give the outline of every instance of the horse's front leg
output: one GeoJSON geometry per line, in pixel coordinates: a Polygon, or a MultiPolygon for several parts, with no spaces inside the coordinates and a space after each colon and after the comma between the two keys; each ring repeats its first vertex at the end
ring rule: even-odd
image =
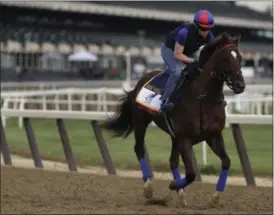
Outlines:
{"type": "Polygon", "coordinates": [[[223,137],[222,133],[220,132],[215,136],[206,140],[206,141],[208,145],[212,150],[220,159],[222,163],[222,168],[219,177],[216,187],[216,191],[213,195],[212,200],[212,205],[216,205],[219,201],[220,197],[220,195],[225,189],[228,174],[230,166],[230,159],[227,154],[225,148],[223,137]]]}
{"type": "Polygon", "coordinates": [[[179,202],[181,206],[185,206],[187,205],[186,196],[184,190],[184,189],[194,181],[196,176],[195,170],[193,162],[192,144],[192,140],[183,138],[178,138],[177,141],[177,147],[178,151],[181,155],[181,157],[185,167],[185,178],[181,178],[175,179],[170,183],[169,188],[172,190],[178,190],[179,194],[179,202]]]}
{"type": "MultiPolygon", "coordinates": [[[[170,164],[170,169],[172,173],[173,179],[174,180],[180,180],[181,178],[181,176],[179,166],[179,158],[180,154],[178,150],[178,145],[176,139],[176,138],[171,137],[172,141],[171,152],[169,160],[170,164]]],[[[169,193],[165,198],[165,199],[168,203],[169,200],[171,200],[171,193],[169,193]]],[[[182,189],[178,189],[177,192],[179,193],[181,192],[180,190],[182,189]]]]}

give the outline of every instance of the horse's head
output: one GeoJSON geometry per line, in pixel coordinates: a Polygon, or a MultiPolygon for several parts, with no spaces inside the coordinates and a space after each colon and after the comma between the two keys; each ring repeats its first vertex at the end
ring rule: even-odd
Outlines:
{"type": "Polygon", "coordinates": [[[223,41],[223,45],[219,50],[219,55],[217,58],[221,59],[217,62],[217,71],[219,72],[220,76],[227,84],[230,89],[232,89],[235,94],[238,94],[243,92],[246,86],[245,81],[242,74],[241,67],[242,57],[239,51],[238,46],[240,40],[240,36],[233,38],[226,34],[225,33],[222,37],[223,41]]]}
{"type": "Polygon", "coordinates": [[[239,51],[238,46],[240,40],[240,36],[236,37],[232,37],[226,33],[224,33],[214,41],[203,49],[201,53],[200,61],[204,60],[204,64],[208,64],[210,69],[209,70],[211,76],[215,76],[222,81],[226,82],[229,88],[232,89],[235,94],[239,94],[243,92],[245,88],[245,81],[243,77],[241,69],[241,65],[242,57],[239,51]],[[205,54],[209,54],[207,59],[201,59],[205,54]]]}

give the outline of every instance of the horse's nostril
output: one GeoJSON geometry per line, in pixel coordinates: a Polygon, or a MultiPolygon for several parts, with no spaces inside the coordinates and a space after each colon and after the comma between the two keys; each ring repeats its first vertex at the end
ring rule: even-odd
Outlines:
{"type": "Polygon", "coordinates": [[[242,75],[242,71],[240,70],[239,69],[237,73],[240,75],[242,75]]]}
{"type": "Polygon", "coordinates": [[[245,83],[241,82],[238,82],[236,85],[237,88],[245,88],[245,83]]]}
{"type": "Polygon", "coordinates": [[[239,84],[240,88],[244,88],[245,87],[245,83],[241,82],[239,84]]]}

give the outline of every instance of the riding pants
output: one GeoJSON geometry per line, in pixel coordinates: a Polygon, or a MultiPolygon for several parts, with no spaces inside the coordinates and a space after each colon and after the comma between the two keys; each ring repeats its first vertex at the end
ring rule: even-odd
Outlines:
{"type": "Polygon", "coordinates": [[[162,98],[163,103],[164,102],[168,100],[175,87],[176,83],[179,79],[181,75],[182,70],[186,67],[186,65],[180,61],[174,58],[174,54],[173,50],[165,46],[165,44],[162,44],[161,53],[163,59],[165,64],[166,68],[165,72],[170,74],[170,75],[165,86],[164,91],[162,98]]]}

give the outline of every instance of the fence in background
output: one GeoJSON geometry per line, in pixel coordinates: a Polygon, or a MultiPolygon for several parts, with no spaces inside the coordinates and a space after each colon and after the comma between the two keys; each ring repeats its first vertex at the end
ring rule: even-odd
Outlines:
{"type": "MultiPolygon", "coordinates": [[[[23,110],[27,109],[42,110],[48,110],[87,111],[105,111],[107,112],[116,110],[119,98],[124,94],[124,90],[117,88],[96,88],[92,89],[72,88],[66,88],[62,89],[35,91],[12,92],[10,91],[1,93],[1,97],[2,109],[14,109],[23,110]]],[[[255,93],[251,93],[250,92],[235,96],[226,96],[225,98],[227,102],[226,111],[227,114],[231,114],[236,111],[242,114],[272,114],[271,108],[273,99],[272,96],[255,93]]],[[[19,116],[19,127],[23,126],[22,118],[19,116]]],[[[7,118],[3,117],[3,122],[5,127],[6,119],[7,118]]]]}
{"type": "MultiPolygon", "coordinates": [[[[120,96],[124,94],[124,90],[117,88],[96,88],[92,89],[78,88],[62,88],[60,89],[50,90],[14,92],[14,91],[1,92],[1,102],[2,104],[1,109],[6,110],[40,110],[44,111],[51,110],[60,111],[58,110],[69,111],[103,111],[107,112],[115,110],[120,96]]],[[[241,114],[255,114],[260,115],[265,114],[267,115],[272,114],[272,108],[273,97],[268,95],[265,96],[259,93],[245,93],[235,96],[226,96],[227,105],[225,110],[227,114],[231,114],[237,111],[241,114]]],[[[206,143],[202,142],[203,156],[203,164],[207,166],[207,150],[206,143]]],[[[18,116],[18,124],[19,128],[23,128],[23,118],[18,116]]],[[[7,116],[2,116],[3,127],[6,127],[7,116]]],[[[251,87],[249,92],[256,89],[251,87]]],[[[155,126],[154,122],[150,126],[155,126]]],[[[230,126],[227,122],[226,127],[230,126]]],[[[268,88],[264,89],[269,92],[268,88]]]]}
{"type": "MultiPolygon", "coordinates": [[[[51,111],[29,110],[1,110],[1,117],[22,117],[23,119],[24,126],[28,139],[32,157],[37,168],[43,168],[41,157],[37,146],[37,142],[31,125],[31,118],[46,118],[55,119],[57,125],[61,140],[69,170],[72,171],[77,171],[77,167],[72,150],[71,149],[67,132],[63,119],[78,119],[91,121],[91,125],[93,129],[105,166],[109,174],[116,175],[116,171],[112,161],[111,154],[108,149],[107,144],[102,134],[101,128],[98,124],[98,121],[103,121],[114,113],[95,112],[73,111],[51,111]]],[[[232,124],[232,131],[242,166],[247,185],[256,185],[254,177],[249,160],[240,126],[239,124],[272,124],[272,116],[262,115],[263,116],[255,115],[237,115],[229,114],[227,117],[227,123],[232,124]]],[[[5,134],[5,130],[1,121],[1,151],[6,165],[12,165],[12,161],[10,156],[9,149],[5,134]]],[[[201,178],[200,173],[196,162],[197,175],[200,180],[201,178]]],[[[148,153],[146,153],[146,158],[151,169],[148,153]]]]}
{"type": "MultiPolygon", "coordinates": [[[[29,90],[40,91],[52,89],[71,88],[73,87],[78,88],[98,88],[102,87],[113,88],[121,88],[123,85],[125,81],[107,81],[97,80],[95,81],[65,81],[53,82],[55,81],[47,82],[1,82],[1,90],[2,92],[9,91],[25,91],[29,90]]],[[[246,88],[246,91],[251,92],[272,94],[273,90],[272,88],[272,84],[248,84],[246,88]]],[[[135,86],[138,82],[135,80],[131,80],[130,83],[131,87],[135,86]]],[[[226,85],[224,88],[225,92],[231,91],[230,90],[226,85]]]]}

